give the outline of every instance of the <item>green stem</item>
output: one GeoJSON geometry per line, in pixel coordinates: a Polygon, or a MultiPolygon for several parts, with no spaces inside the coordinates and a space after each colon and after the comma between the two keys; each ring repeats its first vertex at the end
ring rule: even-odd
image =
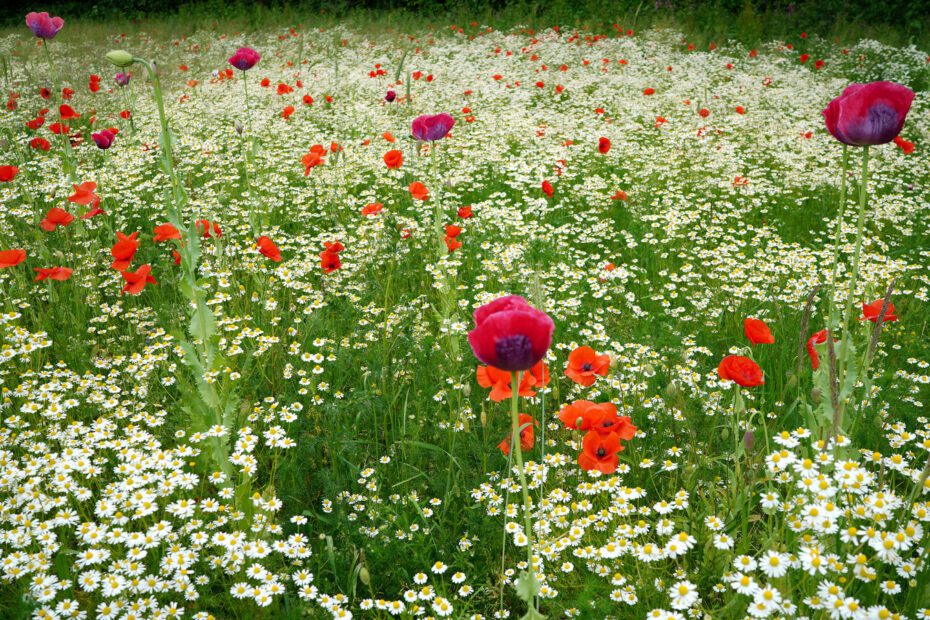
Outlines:
{"type": "Polygon", "coordinates": [[[520,429],[518,409],[519,395],[520,375],[519,371],[511,371],[512,385],[511,413],[512,423],[512,444],[519,476],[524,505],[524,512],[525,532],[527,539],[527,571],[533,571],[532,561],[533,551],[533,537],[531,507],[529,492],[525,475],[520,435],[520,429]]]}
{"type": "Polygon", "coordinates": [[[842,230],[847,201],[847,175],[849,155],[849,151],[848,146],[844,144],[843,149],[841,168],[842,173],[840,187],[840,203],[835,228],[835,235],[833,265],[831,280],[831,293],[829,297],[829,320],[828,327],[832,329],[835,327],[837,319],[835,298],[836,294],[840,249],[842,238],[842,230]]]}
{"type": "Polygon", "coordinates": [[[840,363],[841,369],[839,376],[841,382],[845,383],[845,373],[849,360],[849,344],[851,340],[848,333],[850,319],[853,313],[856,296],[856,287],[858,282],[861,250],[865,224],[865,216],[868,193],[868,180],[869,146],[863,146],[863,153],[859,192],[859,208],[857,234],[853,258],[853,265],[847,293],[847,301],[843,321],[842,339],[848,345],[844,347],[842,359],[840,363]]]}

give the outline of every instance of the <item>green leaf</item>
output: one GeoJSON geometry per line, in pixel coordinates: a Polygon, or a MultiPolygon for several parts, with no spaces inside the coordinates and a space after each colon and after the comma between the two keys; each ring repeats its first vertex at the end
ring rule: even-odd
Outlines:
{"type": "Polygon", "coordinates": [[[516,592],[519,598],[524,601],[532,608],[533,600],[541,590],[541,585],[534,571],[523,570],[515,583],[516,592]]]}

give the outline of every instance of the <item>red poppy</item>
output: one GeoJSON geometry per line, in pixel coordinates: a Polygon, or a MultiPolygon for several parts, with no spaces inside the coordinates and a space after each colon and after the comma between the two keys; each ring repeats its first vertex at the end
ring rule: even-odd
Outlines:
{"type": "Polygon", "coordinates": [[[581,346],[572,351],[568,357],[568,365],[563,373],[576,383],[585,386],[590,386],[594,384],[597,376],[607,376],[611,361],[609,356],[605,354],[599,355],[589,346],[581,346]]]}
{"type": "Polygon", "coordinates": [[[68,134],[72,128],[59,122],[49,124],[49,129],[54,135],[68,134]]]}
{"type": "Polygon", "coordinates": [[[578,461],[579,466],[586,471],[595,470],[605,474],[611,474],[615,472],[619,463],[618,453],[624,449],[617,434],[613,433],[604,434],[596,432],[588,432],[582,440],[582,450],[579,454],[578,461]]]}
{"type": "Polygon", "coordinates": [[[615,405],[609,402],[597,403],[585,400],[578,400],[560,409],[559,418],[568,429],[585,431],[592,430],[602,433],[615,433],[622,439],[627,440],[632,439],[638,428],[633,426],[629,417],[625,416],[621,417],[617,415],[617,409],[615,405]]]}
{"type": "Polygon", "coordinates": [[[74,203],[81,205],[98,205],[101,199],[94,192],[97,186],[96,182],[89,181],[78,185],[73,185],[75,193],[68,197],[68,201],[74,203]]]}
{"type": "Polygon", "coordinates": [[[403,160],[403,153],[399,150],[391,150],[384,153],[383,159],[386,165],[390,169],[398,169],[402,166],[403,160]]]}
{"type": "Polygon", "coordinates": [[[103,209],[99,207],[99,202],[89,210],[80,216],[80,219],[85,219],[83,220],[89,219],[98,215],[104,214],[106,213],[103,209]]]}
{"type": "Polygon", "coordinates": [[[598,149],[599,153],[604,154],[608,153],[611,147],[611,141],[605,137],[601,137],[598,142],[598,149]]]}
{"type": "Polygon", "coordinates": [[[213,223],[206,219],[201,219],[196,222],[197,231],[202,233],[203,238],[211,238],[211,226],[212,228],[212,236],[218,237],[222,237],[222,231],[218,223],[214,221],[213,223]]]}
{"type": "Polygon", "coordinates": [[[40,223],[40,227],[44,230],[48,232],[54,231],[59,226],[67,226],[75,219],[73,215],[62,209],[57,207],[52,207],[47,213],[45,217],[40,223]]]}
{"type": "MultiPolygon", "coordinates": [[[[488,398],[496,402],[501,402],[512,397],[512,379],[509,372],[490,366],[484,366],[478,365],[476,372],[476,378],[479,385],[484,388],[492,388],[488,398]]],[[[525,397],[532,397],[536,395],[535,388],[540,388],[549,383],[550,379],[548,366],[541,361],[530,369],[522,374],[518,391],[519,395],[525,397]]]]}
{"type": "Polygon", "coordinates": [[[110,252],[114,259],[110,268],[120,271],[127,270],[139,246],[139,242],[137,239],[139,233],[135,232],[128,236],[121,232],[116,232],[118,240],[112,247],[110,252]]]}
{"type": "Polygon", "coordinates": [[[26,251],[22,249],[11,249],[0,251],[0,269],[12,267],[18,265],[24,261],[27,255],[26,251]]]}
{"type": "Polygon", "coordinates": [[[324,273],[330,273],[341,268],[341,261],[338,254],[327,250],[320,253],[319,256],[321,260],[321,267],[324,273]]]}
{"type": "Polygon", "coordinates": [[[461,219],[468,219],[474,216],[471,206],[463,206],[458,209],[457,214],[461,219]]]}
{"type": "Polygon", "coordinates": [[[61,120],[69,120],[79,118],[82,116],[74,110],[70,105],[66,104],[59,105],[59,112],[61,120]]]}
{"type": "Polygon", "coordinates": [[[305,168],[305,176],[309,175],[311,169],[317,166],[322,165],[325,161],[325,150],[321,145],[317,144],[312,146],[309,152],[302,157],[302,162],[305,168]]]}
{"type": "Polygon", "coordinates": [[[530,306],[522,297],[510,295],[495,300],[479,308],[474,312],[475,328],[468,333],[468,340],[476,357],[483,363],[508,371],[528,370],[543,359],[551,343],[554,323],[546,313],[530,306]]]}
{"type": "Polygon", "coordinates": [[[72,269],[64,267],[53,267],[51,268],[34,268],[37,274],[34,280],[36,282],[46,280],[66,281],[72,276],[72,269]]]}
{"type": "Polygon", "coordinates": [[[710,115],[710,111],[709,110],[705,108],[701,108],[698,112],[699,116],[703,117],[701,118],[706,118],[710,115]]]}
{"type": "Polygon", "coordinates": [[[382,203],[371,203],[362,208],[361,213],[362,216],[372,216],[377,215],[381,213],[383,209],[382,203]]]}
{"type": "Polygon", "coordinates": [[[911,154],[915,149],[914,143],[897,136],[893,141],[902,151],[905,155],[911,154]]]}
{"type": "Polygon", "coordinates": [[[656,91],[652,88],[650,87],[645,89],[644,88],[643,94],[647,96],[653,95],[656,91]]]}
{"type": "MultiPolygon", "coordinates": [[[[521,451],[526,452],[533,448],[535,441],[534,426],[539,426],[532,416],[525,414],[519,414],[518,419],[520,438],[520,443],[521,451]]],[[[501,441],[498,447],[504,455],[509,455],[512,441],[512,430],[503,441],[501,441]]]]}
{"type": "Polygon", "coordinates": [[[176,227],[169,223],[161,224],[154,227],[153,243],[158,243],[173,239],[181,240],[181,236],[180,232],[176,227]]]}
{"type": "Polygon", "coordinates": [[[817,344],[822,344],[826,342],[827,334],[827,330],[825,329],[812,334],[808,340],[806,346],[812,364],[812,368],[816,371],[819,367],[819,356],[814,346],[817,344]]]}
{"type": "Polygon", "coordinates": [[[454,237],[446,236],[444,240],[448,252],[451,253],[460,248],[463,244],[454,237]]]}
{"type": "Polygon", "coordinates": [[[737,114],[743,115],[744,113],[745,115],[745,108],[742,106],[736,106],[735,110],[737,114]]]}
{"type": "Polygon", "coordinates": [[[419,182],[414,182],[409,185],[409,190],[413,198],[417,200],[424,201],[428,200],[429,196],[429,191],[423,183],[419,182]]]}
{"type": "Polygon", "coordinates": [[[124,271],[121,274],[127,284],[122,288],[122,293],[127,293],[135,295],[141,293],[147,284],[157,284],[157,282],[151,274],[151,270],[150,266],[146,264],[139,267],[136,272],[124,271]]]}
{"type": "Polygon", "coordinates": [[[543,180],[541,186],[542,191],[546,194],[546,196],[552,198],[554,191],[552,184],[547,180],[543,180]]]}
{"type": "Polygon", "coordinates": [[[18,167],[10,165],[4,165],[0,167],[0,182],[10,182],[14,180],[19,171],[18,167]]]}
{"type": "Polygon", "coordinates": [[[34,119],[26,122],[26,126],[30,129],[35,130],[39,129],[45,122],[45,116],[38,116],[34,119]]]}
{"type": "Polygon", "coordinates": [[[124,120],[128,120],[131,116],[131,114],[130,110],[122,110],[120,113],[120,117],[124,119],[124,120]]]}
{"type": "Polygon", "coordinates": [[[276,244],[267,236],[260,236],[256,243],[260,253],[267,257],[274,262],[281,262],[282,258],[280,251],[276,244]]]}
{"type": "Polygon", "coordinates": [[[752,345],[765,344],[774,344],[775,340],[774,336],[767,325],[761,320],[753,318],[746,318],[744,321],[744,332],[746,337],[752,345]]]}
{"type": "Polygon", "coordinates": [[[763,372],[756,362],[745,356],[730,355],[723,358],[718,367],[718,376],[723,380],[728,381],[732,381],[743,387],[755,387],[764,384],[763,372]]]}
{"type": "MultiPolygon", "coordinates": [[[[869,304],[863,303],[862,308],[863,315],[858,320],[867,320],[876,323],[881,312],[882,307],[884,303],[884,299],[879,299],[869,304]]],[[[883,319],[883,323],[885,323],[897,321],[898,318],[895,314],[895,308],[893,303],[889,302],[885,317],[883,319]]]]}
{"type": "Polygon", "coordinates": [[[285,120],[289,119],[292,114],[293,114],[295,110],[294,106],[289,105],[285,107],[281,113],[281,115],[285,120]]]}

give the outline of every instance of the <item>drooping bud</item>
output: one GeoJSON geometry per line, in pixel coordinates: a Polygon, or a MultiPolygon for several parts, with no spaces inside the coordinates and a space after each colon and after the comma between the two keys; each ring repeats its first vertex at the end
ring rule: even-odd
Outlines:
{"type": "Polygon", "coordinates": [[[746,452],[749,453],[753,451],[755,440],[755,436],[753,430],[747,430],[744,435],[742,441],[746,452]]]}
{"type": "Polygon", "coordinates": [[[128,67],[133,64],[134,58],[132,54],[123,50],[114,50],[106,53],[106,59],[116,66],[122,68],[128,67]]]}
{"type": "Polygon", "coordinates": [[[815,405],[819,405],[822,399],[822,391],[818,388],[813,388],[810,395],[812,401],[815,405]]]}

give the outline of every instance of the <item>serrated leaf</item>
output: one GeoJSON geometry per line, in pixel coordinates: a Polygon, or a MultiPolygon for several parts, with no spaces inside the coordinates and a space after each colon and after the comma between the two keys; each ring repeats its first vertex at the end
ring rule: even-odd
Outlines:
{"type": "Polygon", "coordinates": [[[533,598],[538,595],[541,590],[541,585],[534,571],[523,570],[515,583],[515,587],[518,597],[532,607],[533,598]]]}

